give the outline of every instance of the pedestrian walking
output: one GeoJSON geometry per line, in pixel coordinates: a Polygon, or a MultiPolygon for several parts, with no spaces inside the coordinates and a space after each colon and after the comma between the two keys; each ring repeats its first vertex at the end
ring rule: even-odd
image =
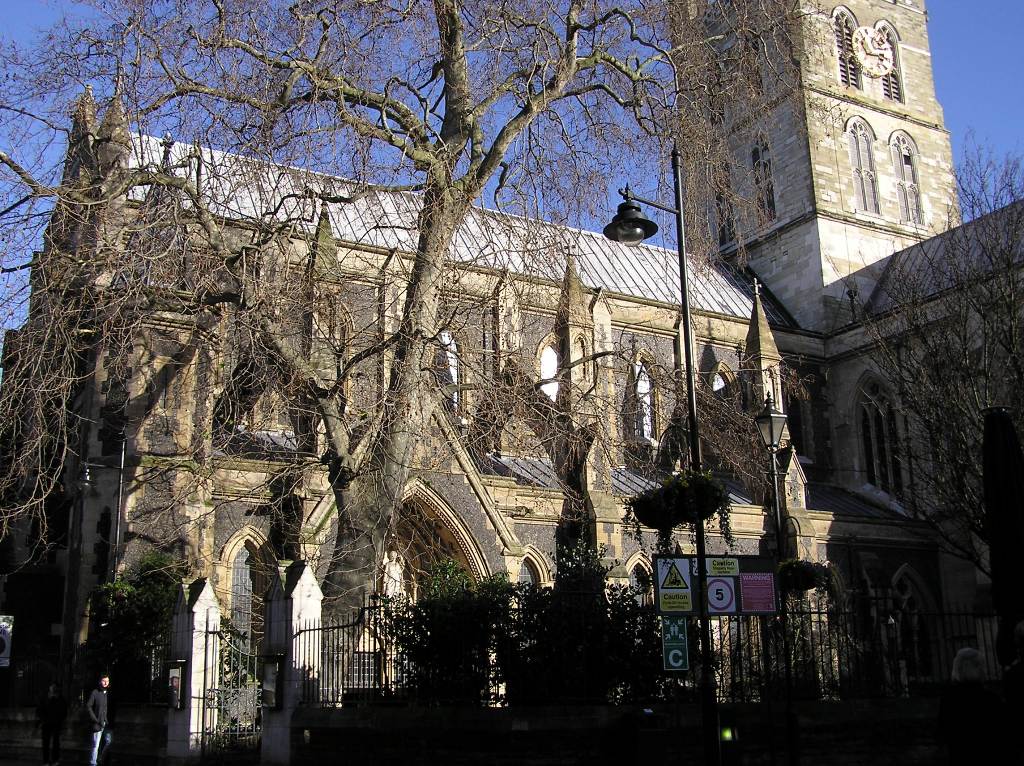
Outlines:
{"type": "Polygon", "coordinates": [[[92,746],[90,758],[90,766],[95,766],[106,761],[109,748],[111,744],[110,719],[111,708],[109,695],[110,679],[108,675],[102,675],[99,680],[97,687],[92,691],[86,705],[86,709],[92,724],[92,746]]]}
{"type": "Polygon", "coordinates": [[[60,759],[60,740],[67,715],[68,705],[66,700],[60,692],[56,683],[49,685],[47,694],[40,703],[37,709],[37,724],[41,729],[43,757],[44,766],[58,766],[60,759]]]}

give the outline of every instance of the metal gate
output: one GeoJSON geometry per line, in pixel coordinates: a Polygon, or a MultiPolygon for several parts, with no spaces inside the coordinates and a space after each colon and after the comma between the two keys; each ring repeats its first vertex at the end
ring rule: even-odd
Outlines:
{"type": "Polygon", "coordinates": [[[261,722],[261,684],[258,675],[260,668],[258,651],[245,634],[225,629],[206,631],[206,657],[213,658],[204,675],[202,694],[202,722],[201,758],[206,763],[250,762],[260,746],[261,722]]]}

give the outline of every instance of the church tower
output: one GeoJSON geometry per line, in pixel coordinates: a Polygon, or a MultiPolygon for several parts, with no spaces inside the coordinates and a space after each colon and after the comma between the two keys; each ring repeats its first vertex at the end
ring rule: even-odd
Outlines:
{"type": "Polygon", "coordinates": [[[771,195],[768,217],[746,232],[745,243],[751,267],[804,328],[824,333],[850,322],[852,305],[870,294],[888,255],[945,229],[957,215],[950,141],[935,94],[924,0],[832,0],[816,7],[809,6],[794,41],[799,68],[796,98],[782,101],[766,119],[764,140],[739,155],[771,195]]]}

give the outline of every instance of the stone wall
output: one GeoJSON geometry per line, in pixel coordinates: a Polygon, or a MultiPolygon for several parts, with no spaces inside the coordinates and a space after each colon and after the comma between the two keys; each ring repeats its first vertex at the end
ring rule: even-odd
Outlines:
{"type": "MultiPolygon", "coordinates": [[[[294,714],[291,732],[293,763],[393,764],[492,764],[496,766],[559,764],[594,766],[630,763],[701,763],[699,707],[689,704],[616,707],[550,707],[526,709],[419,709],[415,708],[299,709],[294,714]]],[[[942,762],[943,752],[936,738],[937,703],[933,698],[797,705],[801,762],[839,766],[858,764],[909,766],[942,762]]],[[[731,729],[734,739],[723,744],[723,764],[763,765],[786,762],[785,724],[781,705],[722,706],[722,725],[731,729]]]]}

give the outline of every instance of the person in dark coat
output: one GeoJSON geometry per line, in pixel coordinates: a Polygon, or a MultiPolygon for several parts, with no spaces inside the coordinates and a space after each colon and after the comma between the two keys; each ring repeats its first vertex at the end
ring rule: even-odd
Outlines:
{"type": "Polygon", "coordinates": [[[108,675],[103,675],[99,680],[97,687],[92,691],[86,705],[86,710],[91,720],[93,732],[92,737],[92,746],[90,758],[90,766],[96,766],[101,760],[105,761],[107,752],[111,743],[110,720],[110,705],[109,692],[110,680],[108,675]]]}
{"type": "Polygon", "coordinates": [[[60,759],[60,739],[67,714],[68,706],[66,699],[62,696],[56,684],[50,684],[47,695],[40,703],[37,709],[37,725],[41,726],[42,743],[44,766],[58,766],[60,759]]]}
{"type": "Polygon", "coordinates": [[[950,764],[1004,764],[1007,724],[1005,704],[1001,697],[986,686],[986,672],[982,654],[974,648],[959,649],[953,661],[952,682],[940,700],[939,717],[939,733],[946,744],[950,764]]]}

